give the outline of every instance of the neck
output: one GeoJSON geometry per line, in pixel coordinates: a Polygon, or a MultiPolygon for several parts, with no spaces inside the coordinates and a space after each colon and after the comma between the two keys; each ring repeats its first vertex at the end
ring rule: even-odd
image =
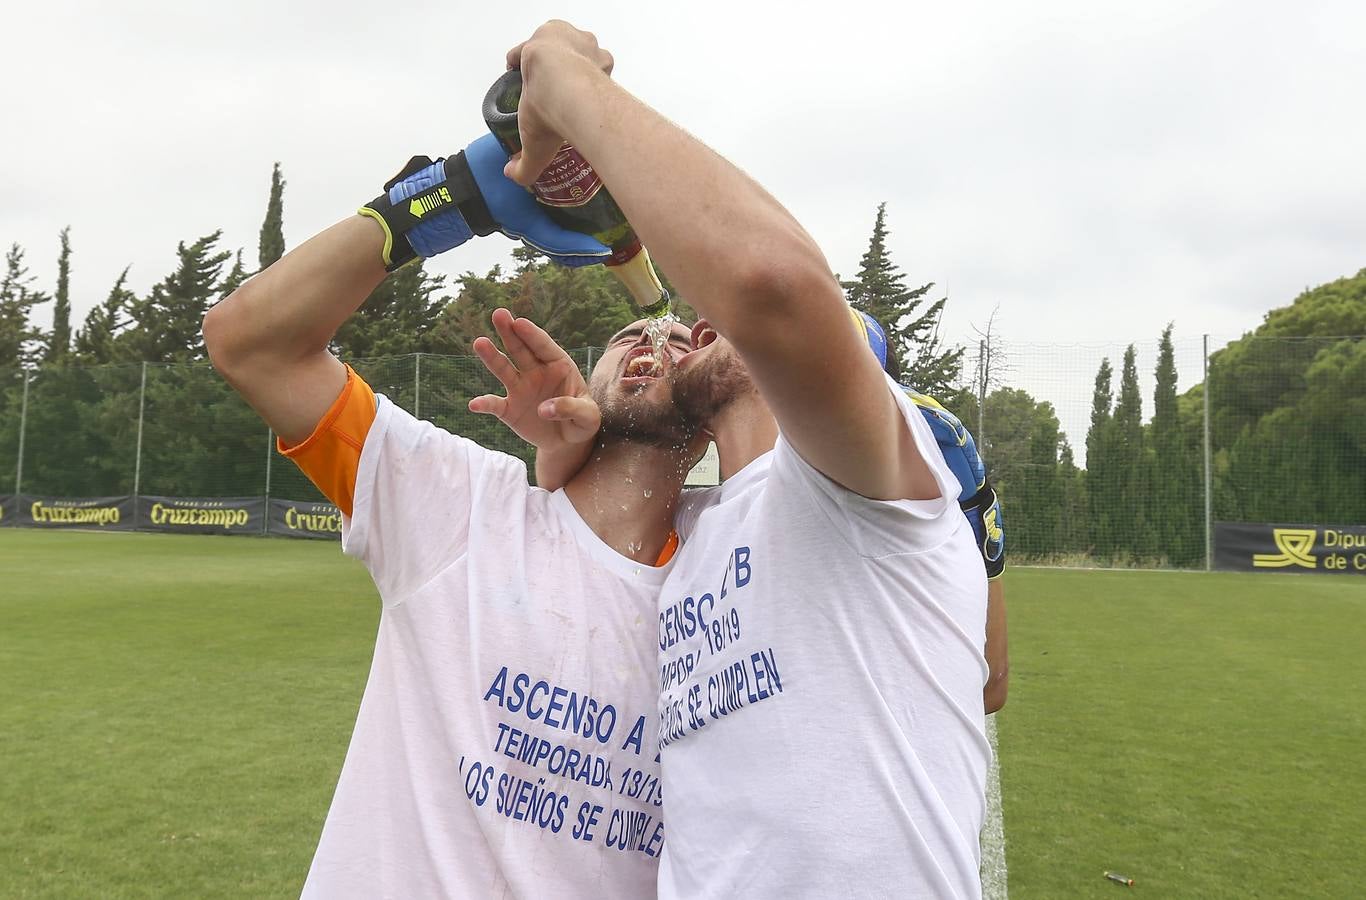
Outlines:
{"type": "Polygon", "coordinates": [[[652,446],[614,436],[600,437],[587,463],[565,486],[567,496],[579,514],[600,539],[624,556],[648,565],[656,562],[672,530],[678,498],[687,475],[689,458],[687,448],[652,446]]]}
{"type": "Polygon", "coordinates": [[[717,447],[721,480],[725,480],[739,471],[755,459],[773,448],[778,434],[778,427],[770,409],[756,390],[737,396],[713,417],[708,427],[717,447]]]}

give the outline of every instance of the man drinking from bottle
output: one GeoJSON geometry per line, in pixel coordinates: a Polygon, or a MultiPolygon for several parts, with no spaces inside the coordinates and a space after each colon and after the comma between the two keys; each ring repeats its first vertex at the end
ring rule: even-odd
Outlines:
{"type": "Polygon", "coordinates": [[[279,435],[283,450],[343,512],[343,549],[368,567],[383,603],[371,670],[346,759],[303,893],[316,898],[638,898],[653,895],[663,842],[657,748],[654,608],[677,541],[671,531],[674,502],[697,448],[672,403],[667,373],[689,345],[687,329],[678,328],[658,355],[638,327],[615,338],[594,369],[590,392],[572,361],[537,327],[500,309],[492,319],[507,355],[481,337],[475,350],[508,389],[508,397],[477,397],[471,408],[498,416],[533,444],[598,434],[592,461],[555,493],[528,486],[524,463],[423,422],[386,400],[327,350],[332,335],[392,269],[496,230],[525,240],[568,265],[603,259],[609,250],[596,241],[554,226],[529,196],[502,174],[507,157],[488,134],[448,160],[413,159],[376,199],[283,257],[210,311],[203,326],[212,363],[279,435]],[[522,401],[544,393],[560,398],[546,408],[522,401]]]}
{"type": "Polygon", "coordinates": [[[986,580],[970,529],[955,500],[960,490],[920,413],[870,356],[821,251],[781,205],[743,173],[609,80],[610,57],[590,35],[553,21],[508,55],[524,79],[519,112],[523,151],[506,169],[514,181],[530,184],[566,139],[591,161],[636,231],[680,291],[704,318],[692,329],[692,351],[678,360],[674,399],[716,441],[724,483],[697,500],[677,521],[685,542],[660,592],[658,613],[660,739],[668,831],[658,881],[662,897],[978,897],[978,843],[989,754],[983,711],[986,580]]]}

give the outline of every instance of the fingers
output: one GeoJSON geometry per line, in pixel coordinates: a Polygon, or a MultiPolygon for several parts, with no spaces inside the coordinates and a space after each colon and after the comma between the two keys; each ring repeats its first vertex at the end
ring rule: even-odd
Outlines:
{"type": "Polygon", "coordinates": [[[517,320],[508,310],[500,308],[494,312],[491,318],[496,331],[503,345],[505,353],[520,373],[538,364],[538,357],[526,344],[516,328],[517,320]]]}
{"type": "Polygon", "coordinates": [[[601,424],[601,415],[599,407],[593,400],[583,397],[562,396],[542,402],[538,408],[538,415],[543,419],[560,422],[562,437],[569,442],[578,443],[585,441],[597,434],[601,424]]]}
{"type": "Polygon", "coordinates": [[[519,126],[522,145],[522,150],[510,158],[504,169],[505,177],[525,187],[530,187],[551,164],[563,143],[561,139],[545,130],[529,126],[527,118],[519,118],[519,126]]]}
{"type": "MultiPolygon", "coordinates": [[[[522,69],[523,85],[518,117],[522,153],[512,156],[503,171],[508,178],[524,186],[531,186],[552,162],[563,143],[563,138],[552,129],[537,110],[537,103],[543,94],[534,71],[539,71],[541,59],[578,57],[587,61],[610,77],[614,67],[614,56],[599,46],[595,35],[560,20],[552,20],[540,26],[530,39],[513,47],[505,56],[508,69],[522,69]]],[[[553,73],[540,76],[553,79],[553,73]]]]}
{"type": "Polygon", "coordinates": [[[473,348],[476,355],[485,366],[488,371],[506,388],[510,390],[516,383],[519,377],[518,370],[504,354],[500,352],[490,339],[481,336],[473,342],[473,348]]]}
{"type": "Polygon", "coordinates": [[[572,362],[566,351],[543,329],[530,319],[518,318],[512,324],[513,330],[522,346],[526,348],[540,363],[556,362],[568,359],[572,362]]]}
{"type": "Polygon", "coordinates": [[[468,409],[472,412],[482,414],[492,415],[500,419],[504,419],[508,409],[507,399],[496,395],[482,395],[472,398],[468,403],[468,409]]]}
{"type": "Polygon", "coordinates": [[[538,414],[544,419],[555,421],[600,422],[600,412],[596,402],[587,397],[562,396],[543,401],[538,408],[538,414]]]}

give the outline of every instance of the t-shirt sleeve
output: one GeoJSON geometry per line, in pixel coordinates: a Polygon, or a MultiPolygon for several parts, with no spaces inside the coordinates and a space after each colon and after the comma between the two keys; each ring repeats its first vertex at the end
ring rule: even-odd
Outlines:
{"type": "Polygon", "coordinates": [[[343,551],[365,562],[387,607],[397,604],[466,554],[473,523],[497,520],[525,506],[530,489],[524,461],[489,449],[418,419],[379,394],[376,412],[359,457],[352,514],[343,519],[343,551]]]}
{"type": "Polygon", "coordinates": [[[861,556],[875,558],[932,549],[947,540],[965,520],[956,501],[959,490],[958,482],[945,462],[930,428],[915,405],[889,376],[887,384],[918,450],[929,466],[939,487],[940,496],[931,500],[872,500],[844,488],[807,463],[780,433],[775,446],[771,478],[805,493],[815,507],[830,520],[833,539],[844,540],[861,556]]]}
{"type": "Polygon", "coordinates": [[[277,438],[277,449],[297,466],[323,494],[348,516],[352,513],[355,484],[363,444],[376,415],[376,397],[370,386],[347,365],[346,381],[341,392],[306,440],[292,448],[277,438]]]}

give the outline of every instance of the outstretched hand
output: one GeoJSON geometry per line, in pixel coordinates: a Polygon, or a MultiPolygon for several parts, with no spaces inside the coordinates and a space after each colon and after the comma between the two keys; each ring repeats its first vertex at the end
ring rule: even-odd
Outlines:
{"type": "Polygon", "coordinates": [[[510,311],[500,308],[492,313],[492,323],[507,353],[500,352],[490,339],[481,336],[472,344],[476,355],[505,388],[506,397],[488,394],[470,399],[469,411],[495,416],[520,437],[537,448],[538,454],[581,455],[580,464],[586,458],[601,422],[600,412],[578,367],[565,351],[542,329],[529,319],[514,317],[510,311]]]}

